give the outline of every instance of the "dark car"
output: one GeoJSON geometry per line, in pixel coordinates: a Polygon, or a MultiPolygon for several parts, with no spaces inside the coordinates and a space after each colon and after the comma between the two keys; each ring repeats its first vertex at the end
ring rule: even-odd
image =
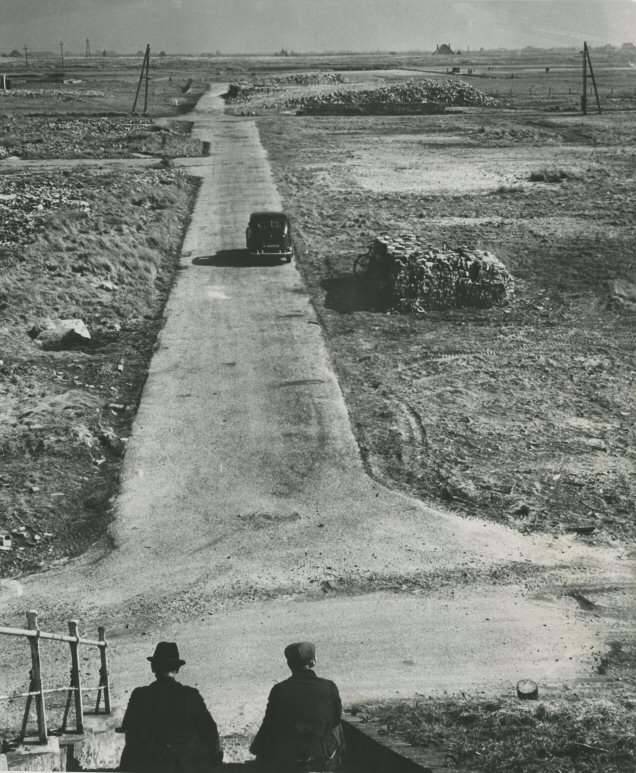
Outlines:
{"type": "Polygon", "coordinates": [[[293,243],[289,218],[282,212],[260,211],[251,213],[248,226],[246,230],[246,243],[248,252],[253,256],[276,256],[282,258],[287,262],[291,262],[294,252],[293,243]]]}

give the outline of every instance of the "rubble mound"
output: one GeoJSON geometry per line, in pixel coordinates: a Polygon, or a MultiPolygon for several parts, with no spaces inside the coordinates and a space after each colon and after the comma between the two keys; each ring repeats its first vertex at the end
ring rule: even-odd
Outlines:
{"type": "Polygon", "coordinates": [[[75,98],[95,98],[107,96],[105,92],[97,90],[87,89],[48,89],[42,88],[30,89],[20,88],[18,89],[0,90],[0,97],[17,98],[50,98],[54,97],[64,100],[69,100],[75,98]]]}
{"type": "Polygon", "coordinates": [[[445,246],[441,249],[428,246],[413,233],[398,236],[382,235],[375,238],[369,249],[370,277],[390,295],[390,305],[394,310],[402,312],[415,312],[466,307],[486,308],[509,304],[514,294],[514,281],[504,264],[492,253],[481,250],[471,250],[461,247],[452,249],[445,246]]]}
{"type": "Polygon", "coordinates": [[[261,96],[271,94],[282,87],[293,86],[337,85],[344,82],[344,78],[340,74],[329,72],[313,72],[309,73],[295,73],[267,78],[251,82],[244,80],[237,83],[231,83],[225,96],[227,102],[244,102],[255,96],[261,96]]]}
{"type": "Polygon", "coordinates": [[[450,79],[440,81],[428,79],[417,80],[399,84],[371,89],[351,89],[343,88],[328,92],[295,96],[288,99],[283,106],[287,109],[303,110],[335,105],[363,107],[367,105],[393,105],[419,103],[438,103],[448,106],[492,106],[497,102],[470,84],[460,80],[450,79]]]}
{"type": "Polygon", "coordinates": [[[48,213],[61,208],[78,210],[78,216],[88,217],[91,211],[91,207],[82,184],[70,177],[59,172],[51,175],[16,174],[6,175],[0,179],[0,256],[4,248],[32,242],[38,233],[44,230],[48,213]]]}

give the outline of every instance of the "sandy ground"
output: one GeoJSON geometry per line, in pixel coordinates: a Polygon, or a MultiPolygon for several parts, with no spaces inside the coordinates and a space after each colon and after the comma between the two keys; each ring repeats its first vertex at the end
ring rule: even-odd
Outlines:
{"type": "MultiPolygon", "coordinates": [[[[200,139],[212,142],[210,156],[193,169],[203,183],[184,246],[180,277],[166,309],[166,321],[149,374],[126,459],[111,544],[102,545],[61,570],[0,584],[3,623],[20,625],[26,608],[38,608],[44,628],[60,627],[71,614],[80,618],[83,631],[103,622],[109,632],[116,704],[123,707],[129,690],[150,677],[145,659],[159,639],[176,639],[187,662],[183,680],[200,687],[224,733],[255,729],[272,683],[286,675],[281,650],[291,640],[308,637],[318,643],[319,671],[338,681],[345,702],[447,690],[511,690],[518,678],[530,677],[543,684],[569,682],[594,676],[594,657],[627,628],[632,575],[625,550],[583,546],[573,537],[524,536],[506,527],[437,510],[381,486],[366,476],[320,327],[295,265],[254,265],[241,250],[250,210],[281,207],[254,121],[225,116],[217,87],[191,113],[200,139]],[[582,588],[593,599],[603,599],[603,613],[586,611],[568,591],[582,588]]],[[[16,665],[15,650],[0,653],[0,669],[14,688],[22,684],[25,669],[16,665]]]]}

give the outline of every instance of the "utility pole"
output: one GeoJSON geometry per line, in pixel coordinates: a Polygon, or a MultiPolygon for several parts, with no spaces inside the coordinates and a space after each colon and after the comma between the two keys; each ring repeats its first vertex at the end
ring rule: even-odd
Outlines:
{"type": "Polygon", "coordinates": [[[145,115],[147,111],[148,99],[149,75],[150,53],[150,46],[148,43],[147,47],[146,54],[147,59],[146,64],[145,91],[144,98],[144,107],[143,114],[145,115]]]}
{"type": "Polygon", "coordinates": [[[29,68],[28,51],[26,44],[25,44],[24,48],[25,60],[26,69],[28,72],[29,68]]]}
{"type": "Polygon", "coordinates": [[[587,55],[587,59],[589,67],[597,105],[598,114],[601,114],[601,110],[600,101],[595,78],[588,47],[585,41],[584,46],[587,55]]]}
{"type": "Polygon", "coordinates": [[[62,41],[60,43],[61,61],[61,65],[63,69],[64,66],[64,45],[62,41]]]}
{"type": "Polygon", "coordinates": [[[586,53],[587,49],[585,41],[584,46],[582,53],[583,76],[582,87],[582,93],[581,104],[582,114],[585,115],[587,114],[587,62],[586,53]]]}
{"type": "Polygon", "coordinates": [[[150,46],[148,43],[147,45],[140,74],[140,76],[131,113],[135,113],[136,107],[142,82],[145,77],[144,105],[143,114],[147,113],[148,95],[149,67],[150,59],[150,46]]]}
{"type": "Polygon", "coordinates": [[[90,43],[89,39],[87,38],[86,40],[85,57],[88,61],[89,60],[93,57],[91,57],[90,43]]]}
{"type": "Polygon", "coordinates": [[[581,102],[581,106],[583,115],[587,115],[587,72],[588,66],[594,90],[598,113],[601,114],[601,108],[599,96],[587,43],[584,42],[582,54],[583,62],[583,90],[581,102]]]}

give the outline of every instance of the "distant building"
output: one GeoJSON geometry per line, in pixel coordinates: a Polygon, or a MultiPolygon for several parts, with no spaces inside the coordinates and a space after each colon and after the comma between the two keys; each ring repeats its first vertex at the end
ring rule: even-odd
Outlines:
{"type": "Polygon", "coordinates": [[[451,48],[449,44],[443,44],[439,45],[437,43],[436,48],[434,54],[441,55],[453,55],[454,53],[451,48]]]}

